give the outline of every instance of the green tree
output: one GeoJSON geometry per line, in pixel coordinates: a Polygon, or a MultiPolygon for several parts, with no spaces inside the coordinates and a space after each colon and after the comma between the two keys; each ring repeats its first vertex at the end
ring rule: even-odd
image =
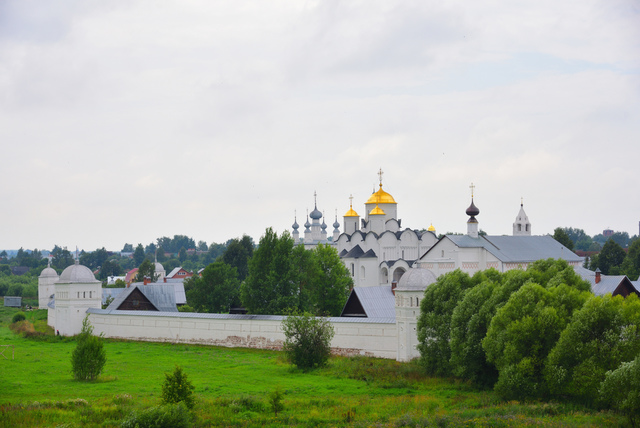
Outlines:
{"type": "Polygon", "coordinates": [[[183,403],[191,410],[195,404],[195,398],[193,393],[195,388],[180,366],[176,366],[172,373],[165,373],[165,380],[162,386],[162,401],[164,404],[183,403]]]}
{"type": "Polygon", "coordinates": [[[156,257],[158,262],[162,263],[166,261],[167,259],[165,251],[163,247],[162,246],[158,246],[156,250],[156,257]]]}
{"type": "Polygon", "coordinates": [[[299,286],[292,281],[292,263],[293,240],[287,231],[283,232],[280,237],[269,227],[262,238],[249,263],[249,273],[241,288],[241,299],[243,306],[252,314],[282,314],[293,309],[298,309],[298,298],[299,286]]]}
{"type": "Polygon", "coordinates": [[[187,252],[185,247],[181,247],[178,254],[178,258],[183,264],[187,259],[187,252]]]}
{"type": "Polygon", "coordinates": [[[494,363],[499,372],[499,377],[494,389],[501,397],[508,400],[513,399],[542,398],[547,396],[548,390],[543,374],[546,358],[569,321],[574,311],[580,308],[591,294],[563,284],[547,288],[535,283],[527,283],[512,295],[504,306],[500,308],[492,319],[486,336],[482,342],[488,361],[494,363]]]}
{"type": "Polygon", "coordinates": [[[201,277],[194,275],[189,281],[189,286],[190,290],[187,293],[188,300],[191,306],[198,312],[221,313],[229,313],[230,308],[239,304],[240,281],[239,281],[236,268],[228,265],[222,261],[216,261],[205,268],[201,277]]]}
{"type": "Polygon", "coordinates": [[[236,238],[229,240],[227,243],[226,249],[222,255],[222,260],[229,265],[235,267],[238,272],[238,276],[241,282],[248,276],[248,263],[253,254],[254,248],[253,240],[248,235],[243,235],[240,239],[236,238]]]}
{"type": "Polygon", "coordinates": [[[580,310],[575,313],[571,321],[558,340],[549,356],[545,374],[552,393],[561,396],[570,395],[588,404],[594,404],[598,397],[598,389],[607,371],[616,369],[623,361],[629,361],[640,353],[640,301],[634,293],[625,299],[621,296],[612,297],[608,295],[590,298],[580,310]]]}
{"type": "Polygon", "coordinates": [[[352,279],[346,267],[340,258],[335,248],[329,245],[319,244],[313,251],[313,256],[312,260],[317,267],[311,267],[313,276],[315,280],[311,289],[311,309],[314,314],[321,315],[338,316],[340,315],[348,297],[349,290],[353,285],[352,279]]]}
{"type": "Polygon", "coordinates": [[[74,264],[74,260],[72,254],[65,248],[63,249],[56,245],[55,245],[53,250],[51,252],[52,258],[52,262],[51,264],[53,268],[59,271],[63,270],[70,265],[74,264]]]}
{"type": "Polygon", "coordinates": [[[106,352],[101,338],[93,335],[93,326],[89,323],[88,316],[84,318],[82,328],[80,333],[77,337],[77,347],[73,350],[71,359],[73,376],[77,380],[88,381],[92,381],[96,379],[102,371],[106,361],[106,352]]]}
{"type": "Polygon", "coordinates": [[[138,266],[142,263],[145,258],[144,247],[139,243],[136,247],[134,252],[133,255],[133,259],[136,266],[138,266]]]}
{"type": "Polygon", "coordinates": [[[574,250],[574,244],[570,237],[569,236],[565,231],[563,228],[558,227],[554,231],[553,238],[561,244],[563,245],[570,250],[574,250]]]}
{"type": "Polygon", "coordinates": [[[592,258],[591,269],[599,268],[603,274],[607,275],[612,274],[617,274],[616,268],[619,268],[622,264],[626,255],[621,246],[614,241],[610,239],[604,245],[598,256],[592,258]]]}
{"type": "Polygon", "coordinates": [[[153,282],[157,281],[157,277],[158,277],[155,273],[155,263],[152,263],[149,259],[144,259],[139,266],[138,271],[136,277],[136,282],[143,282],[145,277],[149,278],[153,282]]]}
{"type": "Polygon", "coordinates": [[[601,385],[600,392],[601,400],[609,406],[626,414],[632,427],[637,427],[640,420],[640,354],[633,361],[622,363],[617,369],[607,372],[604,380],[601,385]]]}
{"type": "Polygon", "coordinates": [[[125,243],[121,252],[129,253],[133,253],[134,250],[132,244],[126,243],[125,243]]]}
{"type": "Polygon", "coordinates": [[[282,322],[282,328],[285,338],[283,349],[288,360],[302,370],[308,370],[324,366],[330,357],[330,344],[334,334],[334,330],[331,324],[326,318],[314,317],[310,313],[305,313],[301,315],[291,315],[286,317],[282,322]]]}
{"type": "Polygon", "coordinates": [[[640,273],[640,239],[636,239],[630,246],[628,251],[623,262],[624,270],[623,268],[623,273],[630,277],[632,280],[636,280],[640,273]]]}
{"type": "Polygon", "coordinates": [[[429,374],[447,376],[451,374],[450,360],[451,356],[450,341],[450,331],[452,314],[457,305],[462,299],[466,291],[476,285],[470,276],[458,269],[439,277],[437,282],[428,287],[420,304],[421,308],[417,326],[418,348],[421,355],[421,363],[429,374]]]}

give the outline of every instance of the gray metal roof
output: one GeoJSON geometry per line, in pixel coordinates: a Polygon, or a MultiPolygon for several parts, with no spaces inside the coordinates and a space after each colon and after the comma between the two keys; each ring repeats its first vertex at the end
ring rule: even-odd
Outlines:
{"type": "Polygon", "coordinates": [[[581,262],[583,259],[565,247],[549,235],[541,236],[480,236],[477,238],[473,238],[468,235],[447,235],[446,237],[459,247],[466,248],[484,248],[501,261],[510,263],[517,262],[531,262],[547,258],[562,259],[572,262],[581,262]]]}
{"type": "Polygon", "coordinates": [[[126,288],[102,288],[102,305],[106,305],[107,298],[111,297],[114,299],[126,288]]]}
{"type": "MultiPolygon", "coordinates": [[[[162,317],[184,318],[207,319],[224,319],[247,320],[262,320],[281,321],[286,317],[273,315],[251,315],[229,314],[196,313],[182,312],[166,312],[144,311],[138,311],[107,309],[88,308],[87,313],[100,314],[107,315],[107,314],[162,317]]],[[[331,317],[327,319],[332,323],[374,323],[395,324],[395,313],[393,318],[388,317],[384,318],[351,318],[331,317]]]]}
{"type": "Polygon", "coordinates": [[[116,296],[114,300],[107,309],[117,309],[133,291],[136,289],[140,290],[147,299],[161,312],[177,312],[175,294],[175,290],[173,284],[154,283],[148,285],[134,284],[128,288],[126,288],[116,296]]]}
{"type": "Polygon", "coordinates": [[[354,287],[349,298],[355,295],[365,312],[367,318],[391,318],[395,319],[395,296],[394,296],[390,286],[375,286],[373,287],[354,287]]]}
{"type": "MultiPolygon", "coordinates": [[[[162,282],[158,283],[151,283],[148,285],[168,285],[173,287],[175,295],[175,303],[178,305],[182,305],[186,304],[186,295],[185,293],[183,279],[178,280],[167,280],[167,283],[162,282]]],[[[102,288],[102,304],[105,305],[107,297],[113,297],[114,299],[126,288],[102,288]]],[[[145,285],[142,283],[135,283],[131,285],[145,285]]]]}
{"type": "MultiPolygon", "coordinates": [[[[613,294],[620,285],[627,279],[626,275],[607,275],[601,274],[600,278],[600,282],[596,284],[595,277],[595,272],[587,269],[581,266],[575,266],[574,269],[579,276],[590,283],[592,292],[596,295],[601,296],[607,294],[613,294]]],[[[639,289],[633,281],[629,281],[635,288],[637,290],[639,289]]]]}

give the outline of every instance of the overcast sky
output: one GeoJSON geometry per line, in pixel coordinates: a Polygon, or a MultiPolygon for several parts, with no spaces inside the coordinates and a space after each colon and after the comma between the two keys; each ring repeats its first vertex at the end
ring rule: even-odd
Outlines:
{"type": "Polygon", "coordinates": [[[246,1],[70,0],[66,1],[0,0],[0,130],[2,185],[0,189],[0,249],[51,249],[55,244],[71,248],[120,250],[125,243],[150,243],[159,237],[183,234],[210,244],[247,234],[258,241],[266,227],[291,231],[295,210],[301,225],[317,191],[318,207],[333,224],[336,209],[340,224],[353,193],[355,210],[364,217],[364,203],[378,183],[377,169],[382,168],[384,189],[395,197],[403,227],[418,229],[434,225],[438,232],[465,232],[471,182],[475,183],[479,226],[489,234],[510,234],[522,197],[535,234],[548,234],[557,226],[577,227],[594,236],[606,228],[637,234],[640,217],[640,4],[637,0],[523,1],[246,1]]]}

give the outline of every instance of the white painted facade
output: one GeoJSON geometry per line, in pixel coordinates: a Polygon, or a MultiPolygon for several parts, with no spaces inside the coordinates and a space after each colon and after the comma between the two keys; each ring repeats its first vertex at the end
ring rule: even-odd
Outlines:
{"type": "Polygon", "coordinates": [[[55,283],[59,278],[57,272],[49,266],[43,270],[39,276],[38,281],[38,289],[39,309],[47,309],[48,305],[51,300],[51,296],[55,293],[55,283]]]}

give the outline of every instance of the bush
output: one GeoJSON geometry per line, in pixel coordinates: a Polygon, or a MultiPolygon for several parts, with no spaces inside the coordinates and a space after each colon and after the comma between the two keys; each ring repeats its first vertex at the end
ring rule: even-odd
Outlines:
{"type": "Polygon", "coordinates": [[[283,394],[280,388],[277,388],[269,394],[269,403],[271,408],[276,416],[283,410],[284,410],[284,406],[282,402],[283,394]]]}
{"type": "Polygon", "coordinates": [[[169,404],[183,402],[189,409],[193,408],[195,401],[193,394],[195,388],[187,378],[187,374],[183,372],[182,368],[180,366],[176,366],[173,373],[165,373],[165,380],[162,386],[162,402],[165,404],[169,404]]]}
{"type": "Polygon", "coordinates": [[[640,355],[631,362],[622,363],[616,370],[607,372],[600,388],[600,396],[603,401],[608,402],[611,407],[621,411],[627,415],[631,426],[636,427],[640,417],[640,355]]]}
{"type": "Polygon", "coordinates": [[[12,323],[15,323],[26,320],[26,317],[24,313],[22,312],[17,312],[12,318],[12,323]]]}
{"type": "Polygon", "coordinates": [[[191,420],[192,416],[183,403],[176,403],[178,404],[153,407],[137,413],[132,413],[128,418],[123,421],[121,427],[126,428],[179,428],[190,427],[192,423],[191,420]]]}
{"type": "Polygon", "coordinates": [[[95,380],[101,372],[106,362],[106,352],[104,349],[102,339],[92,335],[93,329],[88,320],[88,316],[84,318],[81,332],[77,337],[78,344],[72,353],[72,371],[76,380],[95,380]]]}
{"type": "Polygon", "coordinates": [[[288,360],[299,368],[304,370],[308,370],[325,365],[329,358],[330,354],[330,343],[334,335],[334,331],[333,327],[326,318],[318,318],[311,316],[308,312],[301,315],[292,315],[285,318],[282,323],[282,328],[286,338],[283,348],[288,360]]]}

